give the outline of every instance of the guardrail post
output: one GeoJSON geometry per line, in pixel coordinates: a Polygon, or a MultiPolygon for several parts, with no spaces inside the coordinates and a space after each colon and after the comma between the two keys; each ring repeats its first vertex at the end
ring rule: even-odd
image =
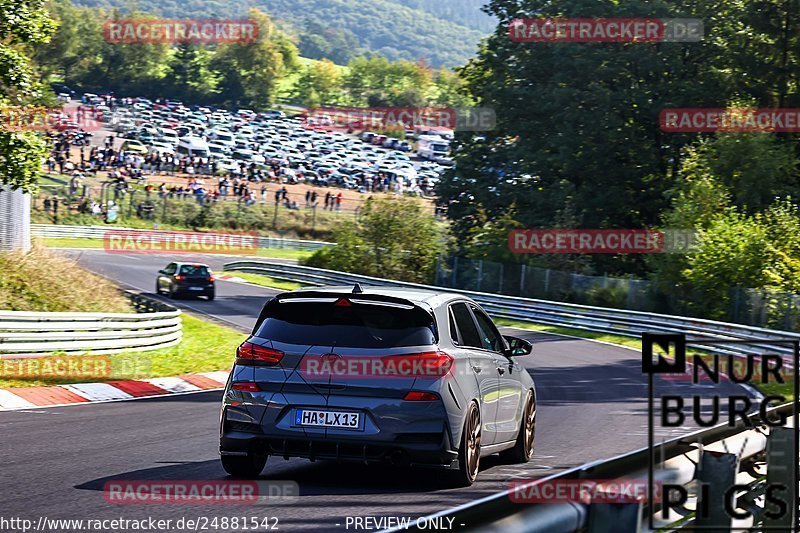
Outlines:
{"type": "Polygon", "coordinates": [[[784,486],[787,490],[775,495],[789,503],[787,511],[776,517],[770,518],[765,512],[777,513],[781,510],[776,509],[767,502],[762,515],[762,527],[777,530],[794,531],[793,527],[796,523],[796,509],[792,502],[795,502],[798,481],[796,477],[797,457],[794,457],[795,451],[795,428],[775,427],[770,430],[767,442],[766,454],[767,462],[767,487],[784,486]]]}
{"type": "MultiPolygon", "coordinates": [[[[723,504],[725,500],[725,493],[735,484],[739,463],[738,455],[727,453],[703,451],[700,463],[698,467],[698,491],[697,516],[694,525],[705,532],[726,533],[731,530],[732,516],[728,515],[723,504]]],[[[737,503],[732,500],[731,505],[735,508],[737,503]]]]}
{"type": "Polygon", "coordinates": [[[622,532],[639,533],[641,529],[643,510],[642,501],[635,502],[615,503],[592,503],[589,509],[587,529],[588,533],[611,533],[622,532]]]}

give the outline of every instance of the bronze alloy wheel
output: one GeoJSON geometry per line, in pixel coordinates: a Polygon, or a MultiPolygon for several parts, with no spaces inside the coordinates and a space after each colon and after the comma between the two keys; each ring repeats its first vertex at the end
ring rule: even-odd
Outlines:
{"type": "Polygon", "coordinates": [[[529,393],[526,405],[524,425],[525,429],[524,442],[525,458],[530,459],[533,454],[535,433],[536,417],[536,408],[533,395],[529,393]]]}
{"type": "Polygon", "coordinates": [[[467,465],[467,474],[470,480],[474,480],[477,476],[479,467],[481,446],[481,428],[480,411],[478,407],[474,405],[470,411],[466,429],[466,438],[465,457],[467,465]]]}

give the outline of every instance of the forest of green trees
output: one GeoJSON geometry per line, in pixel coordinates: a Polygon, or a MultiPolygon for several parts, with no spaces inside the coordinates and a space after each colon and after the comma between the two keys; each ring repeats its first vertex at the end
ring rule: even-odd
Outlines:
{"type": "Polygon", "coordinates": [[[232,18],[244,16],[250,8],[256,8],[270,15],[278,27],[298,39],[301,55],[315,59],[329,59],[343,65],[356,56],[377,55],[393,60],[404,59],[414,61],[423,58],[434,67],[461,65],[476,53],[479,41],[494,28],[493,20],[479,9],[484,0],[368,0],[360,1],[336,0],[261,0],[257,1],[231,0],[222,1],[204,0],[140,0],[134,3],[124,0],[76,0],[76,4],[105,9],[135,7],[139,10],[163,16],[205,18],[213,17],[232,18]]]}

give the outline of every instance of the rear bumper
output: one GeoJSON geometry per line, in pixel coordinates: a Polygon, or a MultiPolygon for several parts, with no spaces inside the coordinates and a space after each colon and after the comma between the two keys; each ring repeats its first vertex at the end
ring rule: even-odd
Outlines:
{"type": "Polygon", "coordinates": [[[239,455],[246,453],[264,453],[288,459],[292,457],[349,462],[358,462],[366,464],[379,463],[388,463],[400,465],[438,467],[450,467],[456,462],[457,452],[448,448],[446,435],[426,434],[399,436],[394,442],[362,441],[355,439],[329,438],[283,438],[251,433],[243,431],[226,431],[222,436],[220,442],[220,455],[239,455]]]}

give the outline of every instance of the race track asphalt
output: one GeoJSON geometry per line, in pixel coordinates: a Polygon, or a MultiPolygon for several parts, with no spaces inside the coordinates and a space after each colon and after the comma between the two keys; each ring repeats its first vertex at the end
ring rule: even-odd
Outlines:
{"type": "MultiPolygon", "coordinates": [[[[279,530],[354,531],[353,518],[393,516],[416,518],[506,489],[512,481],[531,479],[646,446],[647,430],[647,391],[639,351],[575,338],[519,330],[515,333],[534,341],[534,354],[522,360],[535,379],[539,400],[535,457],[526,465],[505,465],[495,457],[484,458],[478,481],[470,488],[454,489],[443,486],[436,471],[270,458],[263,479],[297,481],[301,495],[298,501],[265,505],[117,505],[104,500],[103,484],[111,480],[228,480],[217,459],[220,391],[111,403],[104,403],[0,413],[0,448],[2,452],[0,517],[84,519],[171,519],[174,532],[176,520],[221,517],[277,517],[279,530]]],[[[216,301],[180,300],[173,302],[188,312],[206,314],[245,333],[251,328],[265,298],[276,291],[250,285],[218,281],[216,301]]],[[[125,287],[153,293],[156,271],[175,257],[109,254],[101,250],[61,251],[77,259],[82,265],[116,281],[125,287]]],[[[185,256],[181,259],[205,261],[218,271],[229,258],[185,256]]],[[[242,531],[242,527],[209,527],[207,531],[242,531]]],[[[688,432],[689,428],[680,427],[658,437],[688,432]]],[[[685,386],[678,382],[665,386],[679,388],[685,386]]]]}

